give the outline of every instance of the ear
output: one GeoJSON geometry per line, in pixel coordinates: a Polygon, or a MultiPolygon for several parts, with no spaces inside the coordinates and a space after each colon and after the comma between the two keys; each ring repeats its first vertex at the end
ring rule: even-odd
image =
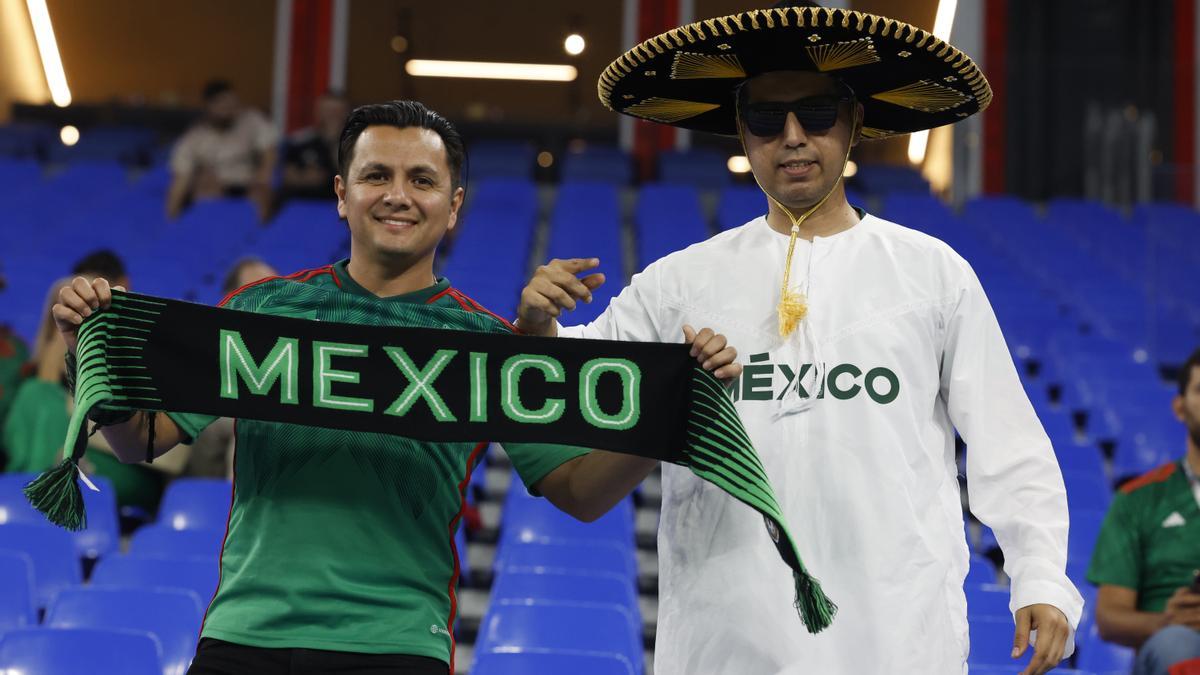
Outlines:
{"type": "Polygon", "coordinates": [[[345,197],[346,187],[340,174],[335,174],[334,179],[334,191],[337,198],[337,211],[339,216],[342,220],[347,219],[345,197]]]}
{"type": "Polygon", "coordinates": [[[1177,395],[1172,399],[1172,410],[1177,419],[1182,422],[1185,422],[1184,397],[1177,395]]]}
{"type": "Polygon", "coordinates": [[[456,226],[460,209],[465,197],[465,189],[459,186],[455,191],[451,199],[450,210],[450,214],[447,227],[447,231],[452,231],[456,226]]]}

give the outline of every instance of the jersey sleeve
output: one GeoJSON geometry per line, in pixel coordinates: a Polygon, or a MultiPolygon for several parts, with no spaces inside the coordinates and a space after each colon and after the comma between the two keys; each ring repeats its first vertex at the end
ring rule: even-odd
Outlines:
{"type": "Polygon", "coordinates": [[[533,494],[540,496],[534,488],[540,481],[555,469],[570,460],[589,453],[592,449],[552,444],[518,443],[509,443],[502,445],[526,488],[533,494]]]}
{"type": "Polygon", "coordinates": [[[1126,494],[1117,494],[1102,525],[1087,572],[1087,580],[1094,585],[1111,585],[1138,590],[1141,573],[1141,541],[1140,532],[1132,512],[1132,498],[1126,494]]]}

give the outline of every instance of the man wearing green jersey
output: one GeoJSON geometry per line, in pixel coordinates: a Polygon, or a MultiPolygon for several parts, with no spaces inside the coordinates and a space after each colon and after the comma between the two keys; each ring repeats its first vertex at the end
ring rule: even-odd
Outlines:
{"type": "MultiPolygon", "coordinates": [[[[446,673],[454,668],[455,589],[458,571],[453,537],[462,515],[466,482],[485,444],[419,442],[390,435],[241,420],[236,431],[234,494],[222,556],[220,584],[208,610],[190,674],[207,675],[234,673],[446,673]]],[[[335,189],[339,214],[349,223],[351,258],[325,267],[255,282],[232,293],[222,303],[227,308],[317,320],[398,326],[406,305],[429,304],[481,313],[500,332],[514,328],[433,274],[435,252],[444,235],[456,225],[464,194],[460,179],[465,151],[459,134],[447,120],[416,102],[400,101],[359,107],[349,116],[341,137],[335,189]],[[338,300],[348,294],[376,300],[368,315],[338,300]]],[[[505,448],[524,484],[576,518],[593,521],[622,499],[656,465],[652,459],[552,445],[508,444],[505,448]]],[[[157,453],[195,437],[213,417],[159,412],[152,421],[145,412],[102,430],[123,461],[142,461],[150,441],[157,453]]],[[[108,284],[77,279],[63,291],[52,314],[72,351],[82,319],[112,301],[108,284]]],[[[741,369],[722,335],[688,329],[685,339],[694,343],[699,361],[721,378],[735,377],[741,369]]]]}
{"type": "Polygon", "coordinates": [[[1179,377],[1179,392],[1173,403],[1174,412],[1187,429],[1187,451],[1184,458],[1159,467],[1125,485],[1114,500],[1099,535],[1088,572],[1088,580],[1099,587],[1095,621],[1104,640],[1138,648],[1135,675],[1174,673],[1183,661],[1200,670],[1200,590],[1194,581],[1200,564],[1200,430],[1200,349],[1189,357],[1179,377]]]}

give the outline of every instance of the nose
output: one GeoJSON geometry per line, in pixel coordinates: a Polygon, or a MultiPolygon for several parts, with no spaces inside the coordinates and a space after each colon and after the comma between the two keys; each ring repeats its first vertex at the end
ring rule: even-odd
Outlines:
{"type": "Polygon", "coordinates": [[[793,112],[788,112],[782,134],[783,141],[787,147],[804,147],[807,143],[807,137],[803,126],[793,112]]]}
{"type": "Polygon", "coordinates": [[[405,209],[411,207],[412,201],[404,187],[404,181],[393,181],[383,195],[382,200],[386,207],[391,208],[405,209]]]}

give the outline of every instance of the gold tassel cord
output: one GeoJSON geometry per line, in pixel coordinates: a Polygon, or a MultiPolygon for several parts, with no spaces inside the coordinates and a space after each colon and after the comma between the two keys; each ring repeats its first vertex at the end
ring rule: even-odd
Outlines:
{"type": "MultiPolygon", "coordinates": [[[[822,207],[832,193],[836,190],[844,175],[844,169],[849,159],[854,137],[857,132],[858,122],[857,117],[854,122],[842,167],[837,179],[826,194],[813,206],[797,217],[785,206],[764,189],[756,176],[755,181],[766,196],[773,203],[788,217],[792,224],[779,302],[777,306],[778,330],[781,337],[788,337],[808,314],[808,300],[806,296],[790,287],[790,274],[795,246],[799,233],[801,224],[810,216],[822,207]]],[[[748,158],[740,117],[740,110],[735,106],[739,136],[744,152],[748,158]]]]}

